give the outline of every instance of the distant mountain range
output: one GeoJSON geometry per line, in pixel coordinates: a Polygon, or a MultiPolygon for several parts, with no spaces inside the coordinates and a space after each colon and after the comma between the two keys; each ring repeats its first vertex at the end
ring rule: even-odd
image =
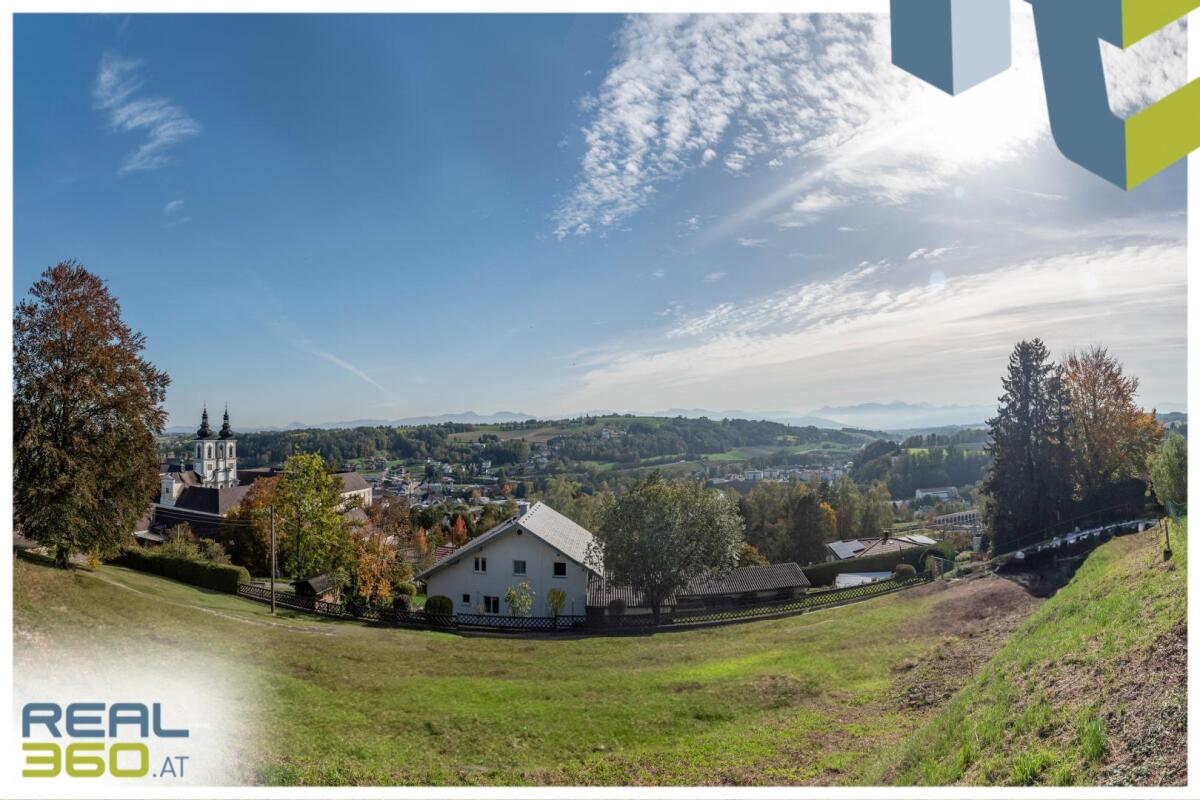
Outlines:
{"type": "MultiPolygon", "coordinates": [[[[395,419],[359,419],[333,422],[309,423],[294,421],[282,426],[241,427],[237,429],[244,432],[255,432],[310,429],[334,429],[364,427],[433,425],[451,422],[473,424],[491,424],[521,422],[534,418],[535,415],[513,412],[503,411],[488,415],[482,415],[472,411],[460,413],[451,413],[433,416],[424,416],[395,419]]],[[[190,433],[196,430],[194,426],[169,426],[165,432],[175,434],[190,433]]]]}
{"type": "MultiPolygon", "coordinates": [[[[628,412],[637,416],[767,420],[798,427],[809,426],[827,429],[851,428],[901,434],[925,433],[940,429],[953,429],[965,427],[982,427],[995,410],[995,406],[941,405],[897,401],[886,403],[869,403],[839,406],[824,406],[808,414],[789,412],[753,412],[738,410],[717,411],[697,408],[673,408],[652,412],[628,412]]],[[[504,424],[536,419],[558,419],[585,416],[607,416],[627,413],[604,409],[554,417],[540,417],[529,413],[502,411],[487,415],[471,411],[430,416],[418,416],[395,419],[362,419],[317,423],[292,422],[284,426],[243,427],[237,429],[246,432],[391,426],[435,425],[449,422],[471,424],[504,424]]],[[[167,434],[186,434],[194,432],[195,425],[167,427],[167,434]]],[[[1164,422],[1186,420],[1186,413],[1159,414],[1164,422]]]]}
{"type": "Polygon", "coordinates": [[[870,403],[842,406],[825,406],[812,412],[815,416],[831,418],[841,426],[893,431],[925,428],[959,426],[982,426],[996,411],[995,406],[961,405],[936,405],[928,403],[910,403],[897,401],[888,403],[870,403]]]}

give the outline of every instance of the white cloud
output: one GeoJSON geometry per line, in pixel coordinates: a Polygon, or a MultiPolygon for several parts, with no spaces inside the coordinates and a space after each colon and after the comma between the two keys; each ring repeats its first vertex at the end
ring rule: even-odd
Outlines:
{"type": "Polygon", "coordinates": [[[296,342],[298,347],[328,361],[365,382],[375,387],[386,394],[387,389],[363,370],[329,352],[313,347],[310,342],[304,341],[296,342]]]}
{"type": "Polygon", "coordinates": [[[657,279],[664,278],[666,273],[665,270],[660,268],[655,270],[651,274],[651,276],[657,279]]]}
{"type": "Polygon", "coordinates": [[[804,227],[811,224],[821,218],[827,212],[844,206],[849,203],[849,198],[835,194],[825,189],[821,189],[805,195],[799,200],[793,202],[787,211],[773,217],[771,221],[781,228],[793,228],[804,227]]]}
{"type": "Polygon", "coordinates": [[[1118,116],[1128,116],[1163,98],[1186,83],[1187,27],[1185,18],[1159,30],[1127,49],[1122,49],[1101,40],[1101,49],[1110,106],[1118,116]]]}
{"type": "Polygon", "coordinates": [[[184,205],[184,201],[181,199],[176,199],[168,202],[164,208],[164,214],[170,216],[181,210],[184,205]]]}
{"type": "MultiPolygon", "coordinates": [[[[804,164],[797,179],[777,188],[712,230],[714,237],[790,205],[775,221],[786,228],[810,224],[835,207],[860,202],[899,204],[919,194],[945,190],[965,175],[1018,159],[1049,135],[1044,95],[1031,14],[1025,9],[1014,15],[1014,60],[1012,69],[954,98],[892,66],[887,17],[864,15],[646,15],[629,18],[618,37],[616,62],[586,110],[585,149],[577,182],[553,218],[559,238],[615,225],[650,202],[656,187],[718,160],[732,174],[749,174],[759,162],[779,173],[793,160],[804,164]]],[[[1168,31],[1130,58],[1122,59],[1114,79],[1130,97],[1146,98],[1183,82],[1186,66],[1180,33],[1168,31]],[[1135,80],[1141,74],[1150,74],[1147,86],[1135,80]]],[[[1117,106],[1129,102],[1118,92],[1117,106]]]]}
{"type": "Polygon", "coordinates": [[[911,261],[920,259],[931,260],[940,258],[956,250],[956,246],[946,246],[948,247],[930,248],[920,248],[914,251],[907,256],[906,260],[911,261]]]}
{"type": "Polygon", "coordinates": [[[107,113],[110,127],[119,132],[143,132],[146,138],[140,146],[123,159],[119,173],[160,168],[170,162],[169,149],[180,141],[199,134],[202,127],[181,108],[165,98],[138,96],[145,82],[141,74],[142,61],[125,58],[111,51],[103,55],[93,90],[93,98],[95,107],[107,113]]]}
{"type": "Polygon", "coordinates": [[[955,400],[979,400],[994,392],[1006,354],[1019,339],[1042,335],[1054,349],[1064,349],[1102,341],[1125,358],[1135,375],[1140,362],[1184,346],[1186,310],[1186,250],[1181,242],[1106,248],[1027,261],[988,272],[950,276],[884,263],[866,264],[833,278],[810,282],[746,303],[724,303],[690,316],[673,307],[670,323],[657,343],[623,343],[590,355],[577,402],[618,405],[621,397],[637,396],[646,402],[750,403],[762,390],[797,399],[797,408],[838,396],[862,399],[882,378],[908,384],[919,394],[932,375],[952,376],[955,400]]]}
{"type": "Polygon", "coordinates": [[[739,246],[751,248],[760,248],[766,245],[768,240],[763,238],[752,238],[740,237],[736,240],[739,246]]]}
{"type": "Polygon", "coordinates": [[[705,283],[714,283],[720,281],[726,277],[727,277],[727,272],[718,271],[707,274],[703,279],[705,283]]]}

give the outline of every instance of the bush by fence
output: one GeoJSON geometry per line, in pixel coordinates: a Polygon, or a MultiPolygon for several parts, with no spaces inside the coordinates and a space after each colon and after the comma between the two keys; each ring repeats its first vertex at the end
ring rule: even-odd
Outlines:
{"type": "Polygon", "coordinates": [[[914,547],[876,555],[815,564],[803,567],[805,575],[814,587],[833,585],[837,575],[846,572],[893,572],[900,563],[908,564],[919,571],[923,564],[925,557],[931,554],[950,559],[954,558],[954,551],[947,545],[933,545],[926,547],[914,547]]]}
{"type": "MultiPolygon", "coordinates": [[[[536,617],[510,616],[470,613],[454,613],[452,602],[448,612],[429,612],[429,602],[424,611],[397,608],[354,614],[344,604],[320,601],[276,593],[276,602],[286,607],[332,616],[403,627],[450,628],[468,631],[543,632],[649,632],[657,627],[671,628],[739,621],[801,613],[855,602],[924,584],[926,579],[919,577],[891,579],[853,587],[816,591],[785,602],[773,601],[721,609],[667,610],[657,625],[650,614],[580,616],[536,617]]],[[[271,596],[269,590],[254,585],[243,585],[237,592],[243,596],[269,603],[271,596]]],[[[440,609],[444,604],[434,603],[440,609]]]]}
{"type": "Polygon", "coordinates": [[[428,614],[432,615],[441,616],[452,615],[454,611],[453,603],[449,597],[439,595],[435,595],[427,598],[424,609],[428,614]]]}
{"type": "Polygon", "coordinates": [[[111,562],[122,566],[170,578],[201,587],[234,594],[238,593],[238,585],[250,583],[250,575],[244,567],[163,556],[141,548],[129,548],[111,562]]]}

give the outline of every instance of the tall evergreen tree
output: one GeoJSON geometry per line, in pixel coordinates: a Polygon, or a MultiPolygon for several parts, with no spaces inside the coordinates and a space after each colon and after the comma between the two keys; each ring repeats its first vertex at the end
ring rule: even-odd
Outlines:
{"type": "Polygon", "coordinates": [[[997,416],[988,421],[992,439],[988,449],[995,460],[984,482],[983,491],[990,500],[984,504],[985,521],[992,535],[994,552],[1007,552],[1029,541],[1029,537],[1063,521],[1070,508],[1072,496],[1070,437],[1071,433],[1070,398],[1063,382],[1062,369],[1050,360],[1048,350],[1040,339],[1020,342],[1010,356],[997,416]]]}
{"type": "Polygon", "coordinates": [[[65,566],[74,552],[111,550],[132,531],[139,517],[149,508],[158,482],[158,460],[154,436],[162,432],[166,417],[162,405],[170,378],[140,356],[146,339],[123,322],[118,301],[99,278],[74,261],[65,261],[45,271],[15,311],[13,326],[14,521],[24,535],[50,548],[58,565],[65,566]]]}

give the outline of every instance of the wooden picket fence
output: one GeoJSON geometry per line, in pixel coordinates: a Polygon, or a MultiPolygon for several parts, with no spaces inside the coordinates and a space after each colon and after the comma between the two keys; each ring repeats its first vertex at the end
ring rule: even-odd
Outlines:
{"type": "MultiPolygon", "coordinates": [[[[710,625],[798,614],[856,602],[918,586],[928,581],[923,576],[901,580],[887,580],[843,589],[815,590],[800,598],[783,602],[776,601],[719,608],[664,609],[657,623],[649,613],[609,615],[597,608],[592,616],[562,615],[555,617],[526,617],[463,613],[445,615],[429,614],[423,610],[369,609],[352,612],[341,602],[332,602],[299,596],[290,592],[275,591],[275,601],[278,606],[337,618],[354,619],[388,626],[445,630],[518,633],[592,633],[597,634],[671,629],[697,625],[710,625]]],[[[272,600],[269,588],[244,583],[238,589],[238,594],[249,599],[268,603],[272,600]]]]}

